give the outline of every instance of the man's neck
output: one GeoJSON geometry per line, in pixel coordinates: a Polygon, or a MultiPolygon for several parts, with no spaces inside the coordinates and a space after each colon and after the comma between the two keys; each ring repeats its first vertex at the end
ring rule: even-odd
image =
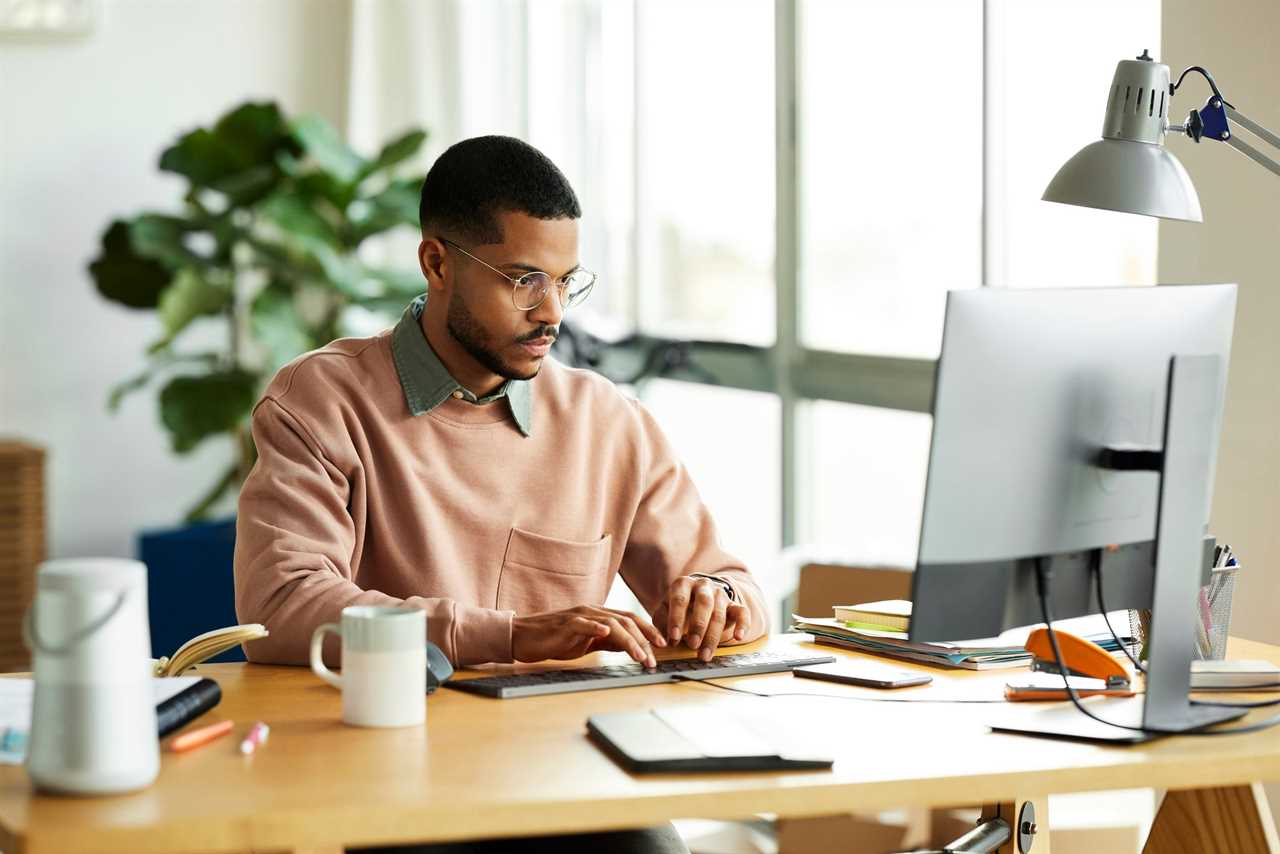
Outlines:
{"type": "Polygon", "coordinates": [[[495,392],[505,382],[505,378],[490,371],[474,359],[448,330],[444,316],[435,317],[429,309],[424,309],[419,322],[428,344],[455,381],[478,398],[482,398],[495,392]]]}

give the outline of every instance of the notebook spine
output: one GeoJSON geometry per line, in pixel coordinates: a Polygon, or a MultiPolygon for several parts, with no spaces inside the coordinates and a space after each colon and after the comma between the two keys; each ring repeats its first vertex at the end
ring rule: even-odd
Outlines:
{"type": "Polygon", "coordinates": [[[156,712],[159,737],[164,737],[218,705],[221,699],[221,688],[213,679],[201,678],[199,681],[170,698],[157,705],[156,712]]]}

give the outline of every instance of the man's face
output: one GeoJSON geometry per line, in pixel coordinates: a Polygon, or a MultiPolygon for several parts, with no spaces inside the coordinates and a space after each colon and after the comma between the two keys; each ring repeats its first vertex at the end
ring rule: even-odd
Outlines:
{"type": "MultiPolygon", "coordinates": [[[[489,372],[508,379],[530,379],[536,375],[557,334],[563,313],[557,289],[553,287],[541,305],[523,312],[513,305],[511,283],[494,271],[449,246],[447,250],[451,274],[447,276],[447,330],[473,360],[489,372]]],[[[578,266],[578,221],[570,219],[541,220],[520,212],[504,212],[497,216],[504,238],[500,244],[469,245],[459,240],[468,252],[513,278],[535,271],[545,272],[557,281],[578,266]]]]}

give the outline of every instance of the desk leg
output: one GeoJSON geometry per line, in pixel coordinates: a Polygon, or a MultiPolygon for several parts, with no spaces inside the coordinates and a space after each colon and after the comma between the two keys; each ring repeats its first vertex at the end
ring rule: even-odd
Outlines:
{"type": "Polygon", "coordinates": [[[1280,850],[1276,829],[1261,783],[1241,786],[1168,791],[1155,817],[1149,837],[1143,850],[1144,854],[1277,854],[1280,850]]]}
{"type": "Polygon", "coordinates": [[[1051,854],[1049,826],[1048,801],[1047,795],[1028,799],[1020,798],[1012,801],[983,805],[981,813],[980,822],[999,816],[1009,823],[1012,833],[1010,841],[998,849],[998,854],[1051,854]],[[1029,802],[1033,805],[1035,817],[1035,825],[1029,852],[1024,852],[1018,845],[1019,831],[1018,818],[1023,805],[1029,802]]]}

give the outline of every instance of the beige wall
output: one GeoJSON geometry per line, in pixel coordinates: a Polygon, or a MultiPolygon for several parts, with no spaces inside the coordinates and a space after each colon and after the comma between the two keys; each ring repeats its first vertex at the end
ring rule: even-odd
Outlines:
{"type": "MultiPolygon", "coordinates": [[[[1280,251],[1280,179],[1223,144],[1171,138],[1168,144],[1190,173],[1200,194],[1204,223],[1160,223],[1158,275],[1161,283],[1200,282],[1237,282],[1240,290],[1225,417],[1213,505],[1212,530],[1239,552],[1244,566],[1234,599],[1231,633],[1280,645],[1280,611],[1276,594],[1280,587],[1280,455],[1275,437],[1280,430],[1280,251]]],[[[1197,0],[1163,0],[1163,59],[1175,74],[1188,65],[1201,65],[1212,73],[1226,99],[1251,118],[1270,129],[1280,131],[1280,52],[1275,51],[1275,33],[1280,31],[1280,4],[1272,0],[1235,0],[1222,6],[1197,0]]],[[[1173,101],[1170,119],[1177,121],[1209,96],[1207,84],[1189,77],[1173,101]]]]}

